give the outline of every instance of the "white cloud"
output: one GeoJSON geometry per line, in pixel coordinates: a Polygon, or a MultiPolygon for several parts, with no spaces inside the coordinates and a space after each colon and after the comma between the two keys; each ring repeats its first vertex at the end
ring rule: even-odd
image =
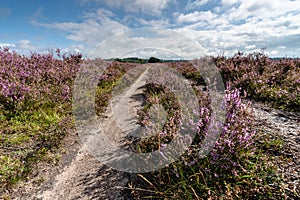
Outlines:
{"type": "Polygon", "coordinates": [[[278,51],[274,50],[269,53],[272,55],[277,55],[278,53],[278,51]]]}
{"type": "Polygon", "coordinates": [[[255,49],[256,47],[256,45],[249,45],[244,48],[246,49],[255,49]]]}
{"type": "Polygon", "coordinates": [[[175,53],[166,49],[152,48],[136,48],[138,49],[134,49],[131,51],[127,52],[121,56],[119,56],[123,58],[134,57],[142,58],[146,59],[152,56],[155,57],[162,59],[174,59],[172,60],[179,59],[184,59],[184,58],[177,54],[173,54],[175,53]]]}
{"type": "Polygon", "coordinates": [[[240,0],[222,0],[221,3],[226,6],[238,3],[240,0]]]}
{"type": "Polygon", "coordinates": [[[136,8],[143,12],[155,15],[156,14],[160,14],[162,10],[166,8],[169,2],[169,0],[135,0],[134,5],[129,5],[129,8],[134,8],[133,11],[135,11],[135,7],[136,8]]]}
{"type": "Polygon", "coordinates": [[[66,53],[68,54],[72,53],[70,54],[77,53],[82,53],[81,49],[83,49],[85,48],[81,45],[71,45],[70,48],[67,48],[61,49],[61,52],[62,54],[66,53]]]}
{"type": "Polygon", "coordinates": [[[206,30],[208,29],[213,30],[219,29],[219,30],[223,28],[227,30],[229,23],[226,18],[221,17],[217,14],[210,11],[196,11],[191,13],[185,14],[181,14],[177,16],[177,22],[180,24],[189,24],[184,26],[186,28],[194,30],[196,29],[197,30],[201,29],[206,30]]]}
{"type": "Polygon", "coordinates": [[[31,42],[31,41],[27,39],[24,39],[20,40],[16,43],[15,44],[11,43],[0,43],[0,48],[8,48],[12,51],[15,51],[19,53],[25,55],[29,55],[31,51],[32,52],[36,51],[37,49],[31,42]]]}
{"type": "Polygon", "coordinates": [[[24,40],[20,40],[16,45],[16,48],[21,50],[30,51],[34,50],[35,48],[28,39],[22,39],[24,40]]]}
{"type": "Polygon", "coordinates": [[[141,18],[136,20],[142,25],[146,27],[159,27],[164,28],[162,27],[167,27],[171,26],[168,19],[151,20],[146,20],[141,18]]]}
{"type": "Polygon", "coordinates": [[[82,0],[83,3],[86,3],[90,1],[95,1],[99,3],[100,5],[104,3],[108,6],[114,8],[124,8],[126,12],[130,12],[137,13],[137,12],[146,13],[150,15],[158,15],[167,7],[171,0],[121,0],[82,0]]]}
{"type": "Polygon", "coordinates": [[[36,25],[52,28],[65,31],[67,33],[66,38],[73,41],[80,42],[84,44],[84,46],[80,46],[81,50],[87,52],[96,45],[106,39],[120,32],[127,31],[130,29],[118,21],[111,19],[115,15],[111,12],[103,9],[98,9],[97,11],[90,13],[86,13],[83,18],[83,22],[73,22],[55,23],[49,24],[39,23],[35,22],[36,25]]]}
{"type": "Polygon", "coordinates": [[[188,10],[198,8],[196,7],[200,7],[205,5],[210,1],[208,0],[192,0],[194,1],[189,0],[185,8],[186,9],[188,10]]]}
{"type": "Polygon", "coordinates": [[[187,14],[180,14],[178,17],[178,21],[179,23],[183,23],[187,22],[187,23],[203,21],[207,21],[209,22],[215,19],[216,17],[217,16],[210,11],[200,11],[202,12],[195,11],[195,12],[187,14]]]}
{"type": "Polygon", "coordinates": [[[182,26],[176,30],[194,39],[204,46],[209,53],[216,55],[224,52],[229,55],[239,50],[246,52],[250,52],[258,50],[264,46],[270,47],[270,55],[278,55],[283,51],[278,46],[290,46],[284,51],[297,51],[297,46],[299,46],[300,34],[300,12],[300,4],[295,1],[273,0],[275,1],[259,0],[248,1],[238,0],[222,0],[223,6],[212,8],[208,11],[200,11],[176,15],[178,21],[182,26]]]}
{"type": "Polygon", "coordinates": [[[282,49],[286,49],[286,46],[280,46],[277,48],[282,49]]]}
{"type": "Polygon", "coordinates": [[[138,29],[123,33],[110,38],[102,43],[97,48],[93,50],[89,56],[94,57],[110,58],[115,57],[125,57],[132,56],[145,57],[145,52],[151,52],[152,55],[156,55],[157,57],[161,57],[169,58],[172,56],[177,55],[178,58],[186,58],[191,59],[199,57],[204,55],[201,46],[191,40],[187,38],[183,35],[175,32],[175,31],[153,28],[148,28],[146,29],[138,29]],[[162,55],[159,56],[158,52],[162,55]]]}
{"type": "Polygon", "coordinates": [[[291,12],[298,12],[300,8],[300,5],[298,1],[282,0],[276,0],[272,1],[272,3],[268,0],[254,0],[250,1],[238,0],[224,0],[225,4],[229,4],[229,2],[239,3],[239,5],[228,10],[228,7],[224,6],[224,11],[227,10],[225,15],[229,18],[227,19],[234,21],[245,20],[250,17],[260,18],[261,19],[265,20],[269,20],[272,18],[277,17],[284,16],[291,12]]]}
{"type": "MultiPolygon", "coordinates": [[[[194,10],[211,2],[207,0],[191,0],[185,5],[181,6],[182,9],[174,9],[172,13],[162,12],[171,10],[167,7],[176,0],[80,0],[86,3],[92,1],[96,1],[102,8],[93,12],[87,13],[81,18],[81,22],[76,22],[54,23],[49,24],[35,23],[41,26],[58,29],[64,31],[66,38],[77,43],[67,48],[70,50],[81,51],[87,53],[99,43],[101,47],[96,54],[106,58],[129,54],[133,55],[151,52],[156,55],[160,52],[171,50],[185,56],[196,57],[195,47],[189,49],[186,40],[193,44],[193,41],[175,37],[169,32],[162,33],[160,30],[152,35],[130,35],[130,31],[134,28],[154,26],[163,28],[167,27],[194,40],[194,45],[199,44],[205,48],[207,53],[211,55],[225,54],[226,55],[232,55],[238,51],[249,52],[260,50],[261,47],[267,46],[270,55],[279,55],[284,51],[288,54],[293,52],[300,55],[299,49],[300,43],[300,5],[298,1],[280,0],[275,0],[271,2],[268,0],[254,0],[250,1],[240,0],[223,0],[214,7],[206,11],[194,10]],[[121,9],[125,11],[125,17],[121,19],[121,15],[112,12],[116,8],[121,9]],[[111,11],[103,9],[105,4],[111,11]],[[141,51],[141,44],[147,48],[141,51]],[[161,49],[156,51],[150,48],[154,48],[161,49]]],[[[178,5],[181,5],[177,0],[178,5]]]]}
{"type": "Polygon", "coordinates": [[[15,44],[7,43],[0,43],[0,48],[6,48],[15,47],[15,44]]]}

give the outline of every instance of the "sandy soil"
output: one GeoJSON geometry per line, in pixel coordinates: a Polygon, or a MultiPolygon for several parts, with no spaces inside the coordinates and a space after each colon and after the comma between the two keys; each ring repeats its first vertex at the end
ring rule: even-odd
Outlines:
{"type": "MultiPolygon", "coordinates": [[[[278,159],[276,159],[276,164],[279,168],[279,172],[284,178],[284,186],[286,194],[288,195],[290,199],[300,199],[300,134],[300,113],[286,112],[277,109],[271,108],[264,104],[255,102],[251,102],[254,109],[255,121],[256,127],[261,130],[266,134],[272,135],[270,136],[275,139],[280,139],[284,142],[283,146],[282,151],[277,153],[278,159]],[[283,160],[280,156],[282,155],[288,159],[283,160]]],[[[269,150],[272,151],[272,149],[269,150]]]]}

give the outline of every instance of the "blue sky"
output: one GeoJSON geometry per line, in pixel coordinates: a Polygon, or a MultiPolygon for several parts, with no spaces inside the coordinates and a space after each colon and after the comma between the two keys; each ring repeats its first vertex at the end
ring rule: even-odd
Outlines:
{"type": "Polygon", "coordinates": [[[115,57],[127,57],[131,56],[146,57],[155,56],[165,58],[181,57],[186,58],[194,58],[203,55],[225,55],[230,56],[238,51],[247,52],[260,51],[262,47],[267,47],[265,53],[272,57],[281,56],[300,57],[300,3],[296,0],[196,0],[181,1],[177,0],[53,0],[33,0],[29,1],[17,0],[0,0],[0,46],[9,48],[25,54],[31,51],[40,52],[45,52],[51,49],[59,48],[65,52],[81,52],[86,56],[95,56],[104,58],[115,57]],[[202,50],[197,50],[197,44],[202,50]],[[146,29],[150,27],[155,27],[155,29],[146,29]]]}

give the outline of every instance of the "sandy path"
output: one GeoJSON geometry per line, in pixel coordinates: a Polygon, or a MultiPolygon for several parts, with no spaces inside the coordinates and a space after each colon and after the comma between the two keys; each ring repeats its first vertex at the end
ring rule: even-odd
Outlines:
{"type": "MultiPolygon", "coordinates": [[[[127,186],[129,179],[129,174],[121,172],[108,168],[94,158],[89,152],[85,145],[82,145],[69,165],[65,166],[63,169],[54,179],[51,186],[46,189],[42,189],[31,196],[30,199],[57,200],[71,200],[78,199],[82,200],[87,199],[106,199],[121,200],[129,198],[129,193],[123,188],[127,186]]],[[[104,115],[106,117],[101,119],[101,124],[106,132],[112,133],[109,137],[112,141],[119,142],[124,135],[118,135],[114,134],[120,128],[128,133],[136,126],[137,119],[135,114],[137,110],[141,105],[141,98],[135,98],[143,92],[141,88],[139,88],[145,84],[145,79],[148,69],[146,66],[144,71],[140,76],[129,88],[122,97],[118,97],[112,100],[116,103],[112,104],[112,105],[117,107],[108,108],[104,115]],[[118,126],[115,122],[116,118],[112,113],[112,109],[113,109],[122,111],[128,109],[124,107],[126,101],[129,102],[129,111],[132,115],[126,115],[129,113],[119,112],[118,115],[118,126]]]]}
{"type": "Polygon", "coordinates": [[[284,186],[286,194],[292,199],[300,199],[300,134],[300,113],[287,112],[272,108],[269,107],[264,104],[256,102],[251,102],[254,109],[254,112],[256,127],[262,130],[265,134],[269,134],[274,139],[278,138],[284,142],[282,150],[278,152],[288,158],[284,161],[281,159],[276,159],[276,164],[279,168],[279,172],[284,178],[284,186]]]}

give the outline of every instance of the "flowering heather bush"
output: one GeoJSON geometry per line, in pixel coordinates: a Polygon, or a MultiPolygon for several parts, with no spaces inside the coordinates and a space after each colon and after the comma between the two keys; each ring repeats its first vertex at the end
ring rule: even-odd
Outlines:
{"type": "Polygon", "coordinates": [[[171,142],[172,140],[177,134],[178,129],[181,122],[180,119],[180,114],[179,110],[180,106],[174,95],[171,91],[164,87],[158,84],[152,83],[146,85],[146,103],[143,109],[139,110],[138,112],[140,120],[140,124],[143,126],[149,126],[151,131],[156,131],[153,136],[144,138],[137,141],[132,141],[137,145],[133,147],[133,151],[138,152],[146,153],[147,152],[151,152],[156,150],[171,142]],[[151,127],[151,118],[149,115],[149,110],[156,105],[162,105],[163,109],[165,109],[166,118],[162,121],[156,121],[156,123],[165,123],[160,125],[162,127],[151,127]]]}
{"type": "Polygon", "coordinates": [[[176,70],[186,78],[192,80],[197,80],[197,81],[202,78],[200,74],[198,69],[193,66],[192,63],[188,62],[180,62],[182,63],[176,62],[170,62],[172,63],[167,63],[169,67],[170,67],[176,70]]]}
{"type": "MultiPolygon", "coordinates": [[[[208,163],[208,164],[214,168],[207,170],[212,172],[214,176],[218,177],[223,175],[228,177],[228,175],[237,176],[239,175],[241,165],[239,163],[244,153],[251,151],[253,151],[252,141],[252,139],[255,133],[252,129],[253,125],[253,117],[248,105],[243,104],[241,101],[240,92],[236,89],[232,90],[227,90],[223,106],[226,111],[226,119],[223,125],[222,132],[214,147],[210,153],[208,163]]],[[[202,107],[200,106],[199,114],[200,118],[197,124],[194,124],[198,130],[198,134],[194,141],[194,143],[189,150],[190,156],[184,157],[184,163],[189,166],[198,163],[201,159],[197,157],[197,153],[202,146],[203,140],[207,134],[209,124],[211,120],[210,115],[211,110],[208,106],[202,107]]],[[[207,97],[206,100],[210,100],[207,97]]]]}
{"type": "Polygon", "coordinates": [[[259,53],[244,55],[239,53],[231,58],[225,58],[224,56],[213,58],[221,73],[225,81],[231,82],[231,86],[238,88],[242,91],[245,90],[250,98],[252,98],[271,103],[273,106],[285,109],[299,111],[300,105],[300,59],[290,59],[272,60],[263,54],[259,53]]]}
{"type": "Polygon", "coordinates": [[[76,73],[79,68],[81,61],[81,54],[61,56],[59,50],[57,50],[57,55],[59,59],[55,59],[53,53],[43,54],[32,53],[29,57],[22,56],[5,48],[0,50],[0,156],[0,194],[3,188],[6,188],[15,183],[20,179],[26,177],[30,171],[32,166],[46,155],[48,151],[53,149],[59,145],[67,131],[72,126],[71,117],[71,89],[76,73]]]}
{"type": "MultiPolygon", "coordinates": [[[[194,86],[199,102],[199,119],[197,123],[190,123],[198,132],[192,144],[188,149],[185,154],[181,156],[180,160],[166,167],[158,172],[155,172],[139,175],[137,187],[141,187],[146,190],[142,192],[133,191],[142,196],[148,196],[152,198],[181,199],[209,199],[260,198],[270,196],[270,198],[277,195],[274,188],[270,188],[265,182],[274,184],[277,180],[273,174],[272,167],[265,166],[258,156],[253,141],[255,135],[252,112],[248,104],[242,103],[242,99],[247,95],[241,96],[239,89],[231,89],[228,84],[223,106],[226,112],[226,119],[222,127],[222,132],[213,149],[206,157],[199,157],[199,152],[202,146],[202,143],[208,131],[208,126],[211,119],[210,97],[208,91],[203,90],[203,86],[194,86]],[[268,171],[263,173],[260,171],[268,171]]],[[[159,103],[163,105],[167,99],[161,98],[166,96],[164,89],[154,85],[151,85],[152,91],[156,89],[160,91],[160,95],[153,95],[148,96],[146,107],[159,103]]],[[[153,137],[142,141],[144,146],[150,145],[156,146],[152,144],[163,141],[153,137]]],[[[167,100],[170,105],[177,105],[173,98],[167,100]]],[[[180,115],[178,115],[175,121],[169,118],[173,122],[180,123],[180,115]]],[[[142,116],[147,116],[148,107],[143,110],[142,116]]],[[[168,137],[169,132],[165,132],[168,137]]],[[[177,131],[177,128],[171,131],[177,131]]],[[[156,147],[154,150],[160,149],[156,147]]],[[[167,94],[171,97],[173,95],[167,94]]],[[[169,126],[167,123],[165,127],[169,126]]],[[[170,113],[167,109],[167,113],[170,113]]]]}
{"type": "Polygon", "coordinates": [[[107,82],[111,81],[115,82],[119,79],[128,71],[133,68],[137,66],[137,64],[133,63],[124,63],[118,62],[114,61],[116,62],[112,62],[110,66],[108,68],[102,75],[100,78],[99,85],[104,84],[102,83],[107,82]]]}
{"type": "Polygon", "coordinates": [[[241,102],[240,93],[237,89],[231,91],[227,91],[225,98],[225,109],[227,114],[225,124],[223,125],[223,129],[219,139],[216,144],[214,149],[210,152],[211,158],[211,164],[219,168],[222,173],[226,172],[227,175],[231,173],[235,176],[239,176],[238,172],[240,171],[239,167],[241,167],[239,163],[242,160],[239,160],[246,150],[250,150],[249,149],[252,143],[252,139],[255,133],[251,128],[253,127],[253,117],[251,114],[251,110],[249,110],[249,106],[244,104],[241,102]]]}
{"type": "MultiPolygon", "coordinates": [[[[236,160],[251,144],[251,140],[255,133],[251,130],[253,117],[250,113],[249,107],[241,102],[240,92],[236,89],[232,90],[228,87],[224,102],[224,108],[227,114],[226,119],[220,139],[217,142],[215,147],[211,153],[211,164],[223,172],[237,174],[235,168],[240,167],[236,160]]],[[[163,131],[155,137],[148,138],[140,141],[145,148],[154,145],[151,143],[156,143],[156,145],[166,144],[170,142],[178,130],[178,126],[181,122],[180,106],[176,100],[176,96],[169,89],[156,84],[148,84],[146,94],[146,104],[140,112],[141,123],[145,125],[149,123],[149,119],[148,112],[151,107],[156,104],[161,104],[165,109],[168,114],[167,121],[160,131],[163,131]]],[[[185,163],[194,163],[198,162],[196,157],[202,142],[208,131],[208,126],[211,120],[210,117],[210,97],[208,91],[203,91],[201,86],[199,88],[194,87],[199,103],[200,109],[197,111],[200,118],[197,124],[190,124],[197,129],[198,134],[194,141],[194,145],[191,146],[190,152],[192,156],[188,156],[184,158],[185,163]]],[[[189,69],[189,65],[185,63],[174,63],[178,66],[176,68],[181,70],[180,72],[184,74],[190,73],[194,69],[189,69]],[[180,68],[180,64],[184,65],[180,68]]],[[[159,147],[150,150],[153,150],[159,149],[159,147]]]]}
{"type": "Polygon", "coordinates": [[[5,109],[13,112],[17,112],[19,106],[23,109],[30,105],[30,102],[54,101],[55,102],[63,101],[71,98],[70,88],[73,80],[79,67],[81,55],[72,55],[69,57],[64,56],[63,60],[54,59],[53,54],[40,54],[32,53],[30,57],[21,56],[14,52],[10,52],[9,49],[0,49],[0,103],[5,109]]]}

